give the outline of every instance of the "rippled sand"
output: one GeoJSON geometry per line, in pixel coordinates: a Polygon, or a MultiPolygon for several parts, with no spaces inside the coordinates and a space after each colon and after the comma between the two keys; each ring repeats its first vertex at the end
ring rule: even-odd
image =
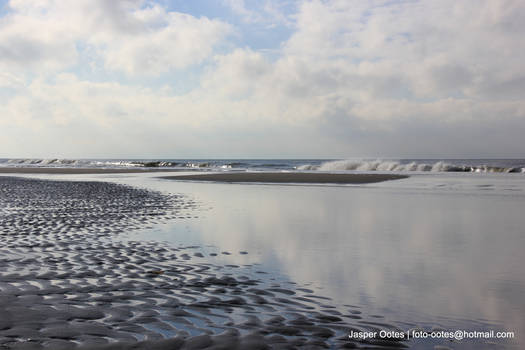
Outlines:
{"type": "MultiPolygon", "coordinates": [[[[167,220],[176,220],[195,214],[196,203],[182,196],[168,195],[111,183],[91,182],[50,181],[0,176],[0,233],[2,241],[0,252],[0,348],[15,349],[180,349],[222,348],[226,349],[303,348],[350,348],[373,345],[379,347],[405,347],[405,342],[378,340],[361,343],[348,340],[349,331],[372,330],[396,327],[372,322],[355,323],[361,318],[359,308],[348,305],[344,313],[335,308],[329,300],[297,285],[275,283],[255,266],[222,265],[209,262],[199,247],[176,248],[153,242],[114,240],[120,234],[167,220]]],[[[246,252],[223,252],[227,254],[246,254],[246,252]]]]}

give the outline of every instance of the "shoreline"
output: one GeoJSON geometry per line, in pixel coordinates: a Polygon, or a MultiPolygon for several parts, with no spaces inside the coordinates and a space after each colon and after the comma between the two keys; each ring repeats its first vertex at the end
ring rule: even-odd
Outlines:
{"type": "Polygon", "coordinates": [[[390,174],[346,174],[289,172],[285,173],[279,172],[246,172],[242,173],[234,172],[229,173],[218,173],[171,176],[164,176],[159,178],[170,180],[185,181],[219,182],[234,183],[293,183],[316,184],[361,184],[374,183],[392,180],[404,179],[410,177],[406,175],[390,174]]]}
{"type": "MultiPolygon", "coordinates": [[[[62,168],[40,167],[6,167],[4,168],[0,167],[0,174],[60,174],[64,175],[73,174],[107,174],[130,173],[166,172],[176,172],[181,170],[175,169],[149,168],[125,168],[119,169],[113,168],[62,168]]],[[[192,170],[184,170],[188,172],[192,170]]]]}

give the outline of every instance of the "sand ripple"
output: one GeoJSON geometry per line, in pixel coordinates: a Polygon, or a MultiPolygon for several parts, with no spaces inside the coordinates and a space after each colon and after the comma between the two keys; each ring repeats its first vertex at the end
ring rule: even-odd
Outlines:
{"type": "Polygon", "coordinates": [[[373,325],[361,323],[358,308],[349,306],[347,312],[339,312],[329,305],[330,300],[316,295],[309,289],[267,282],[250,266],[222,265],[204,262],[198,247],[177,248],[153,242],[111,240],[116,234],[184,216],[197,205],[183,196],[172,196],[110,183],[53,181],[0,177],[0,327],[0,349],[184,349],[223,348],[227,349],[304,348],[404,347],[405,343],[374,340],[366,344],[347,340],[350,331],[375,329],[373,325]]]}

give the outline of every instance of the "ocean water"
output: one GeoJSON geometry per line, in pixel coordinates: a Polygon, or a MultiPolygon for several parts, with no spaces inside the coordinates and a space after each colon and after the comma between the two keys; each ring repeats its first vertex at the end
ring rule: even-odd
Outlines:
{"type": "Polygon", "coordinates": [[[315,171],[336,172],[359,171],[406,172],[470,172],[475,173],[479,172],[502,173],[525,173],[525,159],[372,159],[360,158],[340,160],[314,159],[53,159],[14,159],[0,158],[0,167],[55,167],[66,168],[70,167],[107,168],[156,168],[186,170],[215,171],[228,171],[232,170],[241,171],[315,171]]]}

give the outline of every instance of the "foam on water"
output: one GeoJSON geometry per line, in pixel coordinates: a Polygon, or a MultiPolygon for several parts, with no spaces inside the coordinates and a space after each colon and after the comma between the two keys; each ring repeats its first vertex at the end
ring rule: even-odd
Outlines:
{"type": "Polygon", "coordinates": [[[525,173],[525,159],[450,159],[446,160],[424,159],[357,159],[335,160],[303,159],[60,159],[56,158],[42,159],[24,158],[26,159],[0,159],[0,167],[34,167],[83,168],[158,168],[203,171],[307,171],[342,172],[350,171],[371,172],[375,171],[388,172],[452,172],[475,173],[525,173]]]}
{"type": "Polygon", "coordinates": [[[408,172],[412,171],[425,172],[473,172],[477,173],[481,172],[498,173],[525,173],[525,166],[506,166],[490,165],[481,163],[477,164],[455,164],[445,161],[438,161],[431,163],[416,161],[411,161],[407,162],[392,160],[338,160],[325,162],[319,165],[311,164],[300,165],[297,170],[320,171],[326,171],[330,172],[339,171],[377,171],[408,172]]]}

